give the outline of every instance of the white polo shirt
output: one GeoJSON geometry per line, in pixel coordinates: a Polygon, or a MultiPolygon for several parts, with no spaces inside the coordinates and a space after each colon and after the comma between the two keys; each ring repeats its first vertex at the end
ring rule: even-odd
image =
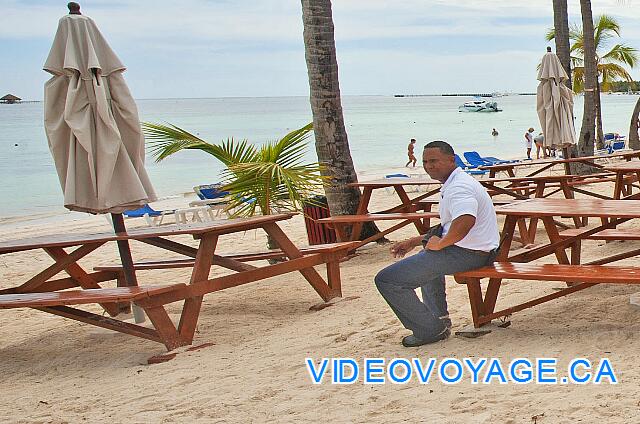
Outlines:
{"type": "Polygon", "coordinates": [[[499,246],[499,235],[496,215],[492,201],[486,190],[480,183],[460,169],[456,168],[441,187],[441,197],[439,213],[443,230],[443,237],[447,233],[453,220],[463,215],[473,215],[476,219],[475,224],[464,238],[454,244],[460,247],[476,250],[491,251],[499,246]]]}

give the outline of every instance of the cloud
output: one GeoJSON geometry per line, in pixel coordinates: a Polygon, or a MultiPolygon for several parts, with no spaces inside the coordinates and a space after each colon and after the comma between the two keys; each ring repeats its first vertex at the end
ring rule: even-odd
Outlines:
{"type": "MultiPolygon", "coordinates": [[[[395,93],[399,91],[431,93],[445,91],[474,90],[500,83],[498,90],[530,90],[532,86],[528,70],[538,60],[546,45],[544,34],[553,23],[552,3],[547,0],[408,0],[393,2],[386,0],[333,0],[333,14],[342,91],[347,94],[395,93]]],[[[133,90],[140,97],[264,95],[305,95],[308,91],[304,52],[301,3],[297,0],[262,0],[244,1],[222,0],[145,0],[87,0],[81,2],[83,12],[93,18],[123,61],[129,68],[127,75],[133,90]],[[170,75],[180,75],[178,83],[170,75]]],[[[64,3],[50,0],[30,1],[0,0],[0,49],[15,58],[11,67],[2,68],[4,90],[30,92],[37,98],[41,96],[40,81],[33,78],[40,70],[56,29],[58,19],[67,12],[64,3]]],[[[622,25],[623,42],[640,48],[640,8],[635,0],[600,0],[592,3],[594,16],[605,13],[618,17],[622,25]]],[[[580,22],[579,0],[569,0],[570,22],[580,22]]]]}

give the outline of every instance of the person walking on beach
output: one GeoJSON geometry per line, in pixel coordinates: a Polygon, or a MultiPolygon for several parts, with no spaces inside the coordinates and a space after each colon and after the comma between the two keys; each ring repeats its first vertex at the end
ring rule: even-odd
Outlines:
{"type": "Polygon", "coordinates": [[[524,137],[526,141],[526,145],[527,159],[531,161],[531,152],[533,140],[533,138],[532,134],[534,130],[534,128],[529,128],[527,132],[525,132],[524,137]]]}
{"type": "Polygon", "coordinates": [[[547,152],[545,148],[544,147],[544,136],[542,132],[541,132],[533,139],[536,146],[536,156],[538,160],[540,157],[540,150],[542,149],[543,154],[543,158],[547,159],[547,152]]]}
{"type": "Polygon", "coordinates": [[[414,146],[416,142],[416,140],[412,138],[409,143],[408,146],[408,156],[409,160],[404,167],[408,167],[412,162],[412,166],[415,167],[417,162],[417,159],[414,154],[414,146]]]}
{"type": "Polygon", "coordinates": [[[453,148],[445,141],[433,141],[425,146],[423,154],[423,167],[430,177],[443,183],[439,211],[441,224],[431,228],[428,233],[394,244],[389,251],[395,258],[401,258],[418,246],[423,246],[420,252],[397,262],[381,270],[375,277],[375,283],[379,291],[403,325],[413,333],[401,339],[404,347],[414,347],[446,339],[450,336],[451,321],[448,315],[445,287],[445,276],[491,264],[497,255],[499,243],[499,236],[496,215],[492,201],[487,192],[475,179],[456,167],[453,148]],[[420,286],[422,294],[422,302],[414,290],[420,286]]]}

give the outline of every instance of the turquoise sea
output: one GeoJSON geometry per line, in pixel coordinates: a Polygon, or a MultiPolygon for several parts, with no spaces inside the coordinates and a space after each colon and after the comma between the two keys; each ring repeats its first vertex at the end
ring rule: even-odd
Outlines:
{"type": "MultiPolygon", "coordinates": [[[[458,106],[472,98],[430,96],[408,97],[378,96],[344,96],[342,102],[351,151],[357,171],[403,166],[406,161],[406,147],[410,138],[416,138],[420,146],[431,140],[440,139],[450,142],[458,152],[475,149],[484,155],[500,157],[523,157],[525,149],[523,135],[528,126],[540,130],[535,107],[535,96],[509,96],[493,98],[504,111],[497,113],[458,113],[458,106]],[[490,135],[493,127],[499,131],[497,138],[490,135]]],[[[231,137],[257,143],[277,138],[312,121],[308,97],[273,97],[268,98],[157,99],[137,101],[141,120],[155,122],[170,122],[190,131],[211,142],[217,142],[231,137]]],[[[54,214],[64,211],[61,191],[43,128],[43,102],[0,106],[0,219],[27,214],[54,214]]],[[[163,198],[191,191],[193,186],[217,181],[222,167],[214,158],[201,152],[182,152],[160,163],[155,163],[151,157],[147,157],[147,168],[158,194],[163,198]]],[[[629,95],[602,95],[604,131],[627,134],[629,118],[638,97],[629,95]]],[[[582,113],[582,97],[576,97],[575,115],[578,131],[582,113]]],[[[308,158],[316,160],[311,138],[308,158]]]]}

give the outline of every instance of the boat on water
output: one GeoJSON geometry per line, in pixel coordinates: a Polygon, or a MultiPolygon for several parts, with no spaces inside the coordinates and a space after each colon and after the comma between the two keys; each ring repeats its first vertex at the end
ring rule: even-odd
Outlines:
{"type": "Polygon", "coordinates": [[[458,108],[459,112],[499,112],[503,109],[499,109],[497,102],[493,101],[478,100],[475,100],[466,102],[458,108]]]}

